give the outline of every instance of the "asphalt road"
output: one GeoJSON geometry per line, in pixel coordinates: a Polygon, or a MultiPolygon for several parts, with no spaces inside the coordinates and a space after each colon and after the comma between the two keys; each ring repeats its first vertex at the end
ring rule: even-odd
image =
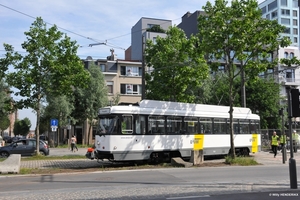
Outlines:
{"type": "MultiPolygon", "coordinates": [[[[171,168],[144,170],[101,171],[90,173],[85,173],[46,175],[14,176],[8,176],[0,177],[0,199],[6,200],[25,199],[121,199],[199,199],[205,198],[212,199],[278,199],[277,194],[288,194],[294,196],[280,196],[280,199],[286,198],[291,199],[299,199],[300,189],[290,189],[289,180],[289,169],[284,165],[259,165],[246,167],[238,166],[216,167],[190,168],[171,168]]],[[[296,170],[300,170],[299,166],[296,170]]]]}
{"type": "MultiPolygon", "coordinates": [[[[0,199],[33,199],[116,199],[208,199],[279,199],[299,199],[300,193],[299,189],[290,189],[289,168],[289,153],[285,164],[282,163],[282,155],[280,154],[275,158],[270,152],[260,152],[251,156],[262,165],[245,167],[238,166],[216,167],[158,169],[110,171],[100,170],[96,172],[85,172],[69,174],[39,175],[26,175],[28,176],[16,175],[0,176],[0,199]]],[[[69,149],[51,148],[50,156],[75,155],[85,155],[87,149],[82,148],[77,151],[72,153],[69,149]]],[[[100,166],[95,160],[82,159],[80,162],[76,161],[68,161],[72,166],[82,162],[100,166]]],[[[294,158],[297,164],[298,180],[300,180],[300,153],[296,153],[294,158]]],[[[216,160],[208,160],[204,162],[220,162],[224,159],[218,159],[216,160]]],[[[42,167],[54,167],[58,165],[48,165],[42,167]]],[[[298,181],[296,186],[300,187],[300,182],[298,181]]],[[[56,161],[60,164],[64,161],[56,161]]]]}

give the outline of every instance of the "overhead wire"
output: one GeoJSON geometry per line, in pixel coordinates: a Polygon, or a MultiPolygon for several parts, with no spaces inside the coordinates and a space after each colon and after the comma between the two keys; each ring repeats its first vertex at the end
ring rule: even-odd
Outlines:
{"type": "MultiPolygon", "coordinates": [[[[139,30],[129,33],[114,37],[104,40],[100,40],[85,36],[81,34],[75,32],[56,25],[56,26],[60,29],[73,34],[81,37],[95,42],[106,41],[106,45],[115,48],[113,47],[118,48],[124,50],[125,50],[125,48],[115,45],[111,43],[110,45],[107,45],[108,42],[107,41],[130,35],[130,34],[142,31],[142,30],[146,30],[147,28],[139,30]]],[[[0,7],[1,6],[13,11],[31,18],[35,19],[37,18],[30,15],[12,8],[4,5],[0,3],[0,7]]],[[[181,18],[176,18],[178,19],[170,20],[169,20],[158,25],[162,25],[169,22],[170,21],[174,21],[179,19],[181,18]]],[[[47,24],[51,25],[55,25],[56,24],[54,24],[44,21],[47,24]]],[[[78,47],[86,47],[85,45],[81,45],[78,47]]],[[[90,47],[89,44],[88,46],[90,47]]]]}

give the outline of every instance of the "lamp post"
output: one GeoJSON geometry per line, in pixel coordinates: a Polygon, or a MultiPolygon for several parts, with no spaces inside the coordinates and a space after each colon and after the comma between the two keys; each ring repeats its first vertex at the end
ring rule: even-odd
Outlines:
{"type": "Polygon", "coordinates": [[[279,114],[282,118],[282,135],[283,139],[282,154],[282,161],[284,165],[286,160],[287,162],[286,147],[286,135],[284,125],[284,110],[282,107],[279,111],[279,114]]]}

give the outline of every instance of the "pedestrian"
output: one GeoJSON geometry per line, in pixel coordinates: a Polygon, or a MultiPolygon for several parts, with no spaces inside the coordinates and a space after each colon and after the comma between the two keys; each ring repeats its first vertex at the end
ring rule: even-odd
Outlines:
{"type": "Polygon", "coordinates": [[[297,150],[298,140],[298,135],[295,129],[292,134],[293,148],[293,150],[296,154],[297,150]]]}
{"type": "Polygon", "coordinates": [[[4,141],[1,135],[0,136],[0,147],[4,146],[4,141]]]}
{"type": "Polygon", "coordinates": [[[75,136],[76,135],[73,135],[70,140],[72,141],[70,141],[71,143],[71,151],[74,152],[75,152],[75,148],[78,152],[78,149],[76,145],[77,140],[75,136]]]}
{"type": "Polygon", "coordinates": [[[285,134],[281,134],[280,139],[280,145],[281,151],[285,145],[287,140],[286,139],[286,135],[285,134]]]}
{"type": "Polygon", "coordinates": [[[276,133],[276,131],[274,131],[272,136],[271,139],[271,144],[272,150],[274,154],[274,159],[276,157],[277,153],[278,143],[279,137],[276,133]]]}

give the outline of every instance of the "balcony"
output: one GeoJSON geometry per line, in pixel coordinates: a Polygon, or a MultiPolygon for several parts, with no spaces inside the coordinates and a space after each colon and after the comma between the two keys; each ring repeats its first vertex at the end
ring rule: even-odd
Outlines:
{"type": "Polygon", "coordinates": [[[299,86],[300,84],[300,78],[287,78],[280,76],[278,77],[278,81],[281,85],[286,86],[299,86]]]}

